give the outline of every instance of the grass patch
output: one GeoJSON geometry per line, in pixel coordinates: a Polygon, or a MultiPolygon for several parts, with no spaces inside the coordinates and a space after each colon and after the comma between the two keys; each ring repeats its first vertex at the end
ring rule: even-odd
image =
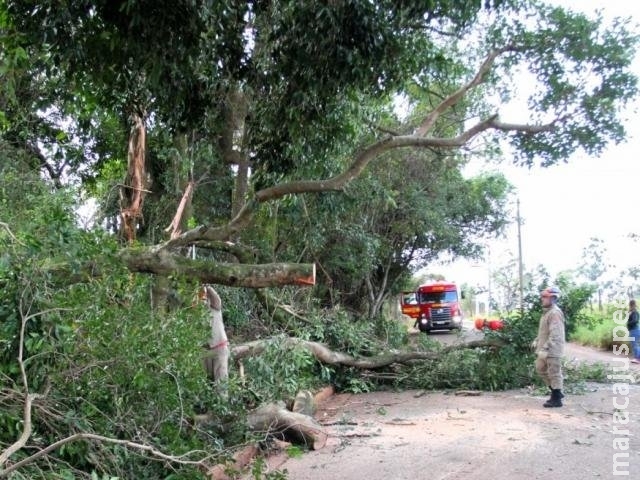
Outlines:
{"type": "MultiPolygon", "coordinates": [[[[630,343],[613,339],[613,329],[620,326],[613,321],[613,313],[606,312],[598,315],[593,314],[584,322],[577,325],[575,330],[571,336],[571,340],[582,345],[588,346],[611,351],[614,344],[618,345],[625,344],[630,348],[630,343]]],[[[618,331],[618,336],[622,332],[618,331]]]]}

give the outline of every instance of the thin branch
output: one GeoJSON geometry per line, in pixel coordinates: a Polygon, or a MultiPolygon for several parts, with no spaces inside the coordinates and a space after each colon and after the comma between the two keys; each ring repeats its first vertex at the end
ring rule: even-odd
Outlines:
{"type": "MultiPolygon", "coordinates": [[[[4,451],[0,455],[0,467],[15,453],[23,448],[26,444],[32,433],[32,425],[31,414],[33,401],[42,396],[39,394],[27,394],[25,398],[23,420],[24,427],[22,433],[18,439],[4,451]]],[[[0,478],[7,472],[11,471],[11,468],[0,471],[0,478]]]]}
{"type": "Polygon", "coordinates": [[[12,239],[15,242],[22,246],[25,246],[25,244],[24,244],[17,239],[10,229],[8,224],[3,222],[0,222],[0,227],[4,228],[12,239]]]}
{"type": "Polygon", "coordinates": [[[154,447],[150,445],[142,444],[126,440],[122,440],[89,433],[77,433],[53,443],[45,448],[30,456],[0,471],[0,478],[6,477],[14,471],[42,457],[64,445],[71,442],[84,439],[95,440],[102,442],[122,445],[140,450],[145,451],[158,458],[173,463],[185,465],[202,466],[209,459],[210,455],[198,460],[184,460],[194,454],[207,454],[207,452],[200,450],[193,450],[177,456],[165,454],[154,447]]]}
{"type": "Polygon", "coordinates": [[[46,394],[29,393],[28,380],[24,363],[24,341],[26,325],[28,321],[37,316],[45,314],[52,311],[63,310],[67,309],[51,309],[25,316],[21,307],[21,316],[22,316],[19,340],[18,362],[23,384],[25,400],[24,405],[23,422],[24,426],[21,435],[16,441],[0,454],[0,467],[16,452],[22,449],[26,444],[32,433],[32,421],[31,416],[33,403],[36,399],[44,397],[46,394]]]}
{"type": "Polygon", "coordinates": [[[176,388],[178,395],[180,407],[180,419],[179,423],[180,423],[178,434],[181,435],[185,417],[183,400],[182,396],[182,392],[178,378],[170,371],[168,367],[163,368],[163,372],[170,376],[175,382],[176,388]]]}
{"type": "MultiPolygon", "coordinates": [[[[22,316],[19,340],[18,362],[23,384],[25,401],[24,405],[23,422],[24,426],[21,435],[16,441],[0,454],[0,467],[16,452],[23,448],[26,444],[32,433],[32,421],[31,417],[32,411],[32,405],[34,401],[45,396],[48,392],[49,386],[46,387],[45,394],[29,393],[28,380],[24,363],[24,341],[26,325],[28,321],[37,316],[43,315],[52,311],[69,310],[58,308],[50,309],[25,316],[21,309],[21,316],[22,316]]],[[[3,472],[0,472],[1,477],[3,472]]]]}
{"type": "Polygon", "coordinates": [[[400,133],[396,131],[389,129],[379,125],[374,124],[371,122],[367,122],[367,124],[371,129],[376,130],[382,133],[394,136],[396,136],[400,135],[400,133]]]}
{"type": "Polygon", "coordinates": [[[424,136],[433,126],[443,112],[457,103],[466,95],[468,91],[484,82],[488,73],[492,67],[497,57],[506,52],[515,50],[513,46],[507,46],[490,52],[478,70],[474,78],[455,92],[447,97],[433,110],[427,115],[414,134],[420,136],[424,136]]]}

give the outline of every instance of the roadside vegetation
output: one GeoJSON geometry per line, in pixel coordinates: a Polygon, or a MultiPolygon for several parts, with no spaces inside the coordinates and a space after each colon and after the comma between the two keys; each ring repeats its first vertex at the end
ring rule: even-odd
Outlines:
{"type": "Polygon", "coordinates": [[[615,327],[619,326],[614,320],[614,312],[621,309],[612,305],[606,305],[602,312],[594,311],[590,308],[586,309],[584,313],[584,319],[577,327],[571,336],[571,340],[582,345],[591,346],[598,349],[611,351],[614,345],[613,332],[615,327]]]}

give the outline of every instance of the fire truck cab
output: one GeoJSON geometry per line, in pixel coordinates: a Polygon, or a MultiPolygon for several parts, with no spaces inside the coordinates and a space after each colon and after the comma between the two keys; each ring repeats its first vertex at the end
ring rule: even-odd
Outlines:
{"type": "Polygon", "coordinates": [[[447,282],[436,282],[422,285],[414,292],[403,292],[401,303],[402,313],[416,319],[416,325],[420,331],[427,333],[433,330],[445,330],[460,329],[462,325],[462,312],[460,301],[459,289],[455,283],[447,282]]]}

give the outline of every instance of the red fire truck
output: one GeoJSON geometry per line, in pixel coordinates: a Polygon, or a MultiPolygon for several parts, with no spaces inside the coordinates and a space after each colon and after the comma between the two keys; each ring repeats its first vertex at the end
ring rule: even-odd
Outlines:
{"type": "Polygon", "coordinates": [[[460,301],[462,297],[456,284],[449,282],[436,282],[422,285],[414,292],[403,292],[401,303],[402,313],[416,319],[417,329],[428,334],[431,330],[454,329],[460,329],[462,325],[462,312],[460,301]]]}

